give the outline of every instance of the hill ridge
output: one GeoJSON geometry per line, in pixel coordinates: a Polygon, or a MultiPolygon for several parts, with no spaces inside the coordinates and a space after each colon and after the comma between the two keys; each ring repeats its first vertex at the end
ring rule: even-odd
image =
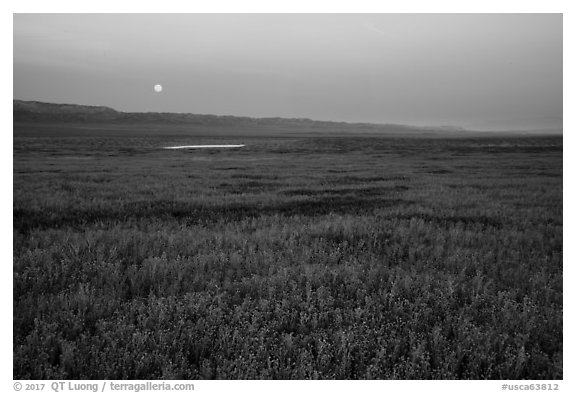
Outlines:
{"type": "Polygon", "coordinates": [[[49,103],[38,101],[13,100],[13,110],[14,122],[84,122],[84,121],[119,124],[127,123],[142,124],[184,124],[208,126],[246,126],[253,127],[272,126],[311,130],[334,129],[346,129],[359,131],[414,132],[458,132],[467,130],[459,127],[447,126],[414,126],[398,124],[355,123],[319,120],[304,118],[263,117],[261,118],[242,116],[166,112],[122,112],[106,106],[97,106],[62,103],[49,103]]]}

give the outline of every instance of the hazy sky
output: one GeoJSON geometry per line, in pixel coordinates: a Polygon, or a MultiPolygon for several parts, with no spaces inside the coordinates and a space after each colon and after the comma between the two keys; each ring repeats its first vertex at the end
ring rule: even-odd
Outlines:
{"type": "Polygon", "coordinates": [[[14,99],[107,106],[124,111],[161,111],[241,115],[259,117],[304,117],[325,120],[460,126],[477,129],[562,128],[562,14],[15,14],[14,19],[14,99]],[[156,93],[153,88],[156,83],[163,85],[162,93],[156,93]]]}

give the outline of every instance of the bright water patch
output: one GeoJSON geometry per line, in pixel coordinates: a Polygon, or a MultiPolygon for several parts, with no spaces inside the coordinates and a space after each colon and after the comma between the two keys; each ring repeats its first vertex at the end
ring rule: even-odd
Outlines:
{"type": "Polygon", "coordinates": [[[237,145],[194,145],[176,146],[162,147],[165,149],[204,149],[209,148],[207,149],[214,148],[240,148],[245,146],[244,144],[241,144],[237,145]]]}

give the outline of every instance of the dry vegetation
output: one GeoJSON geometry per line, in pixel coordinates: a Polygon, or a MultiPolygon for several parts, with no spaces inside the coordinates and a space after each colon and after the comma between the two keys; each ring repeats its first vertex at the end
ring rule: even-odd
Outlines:
{"type": "Polygon", "coordinates": [[[26,379],[287,378],[508,379],[562,379],[562,139],[558,137],[457,139],[337,138],[193,138],[165,137],[14,137],[14,379],[26,379]],[[163,151],[158,146],[197,143],[247,143],[247,148],[231,151],[163,151]]]}

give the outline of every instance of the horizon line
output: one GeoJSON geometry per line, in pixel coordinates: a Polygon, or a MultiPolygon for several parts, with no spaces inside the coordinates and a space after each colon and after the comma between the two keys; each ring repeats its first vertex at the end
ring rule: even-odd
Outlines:
{"type": "Polygon", "coordinates": [[[506,128],[492,129],[470,128],[457,125],[441,124],[443,125],[418,125],[403,123],[381,123],[362,121],[349,121],[327,120],[316,119],[304,117],[294,117],[268,116],[262,117],[243,115],[216,114],[212,113],[177,112],[157,111],[127,111],[119,110],[111,106],[63,102],[51,102],[35,100],[26,100],[13,98],[13,102],[15,101],[55,105],[63,105],[78,106],[109,109],[118,113],[129,114],[164,114],[187,115],[226,117],[262,120],[275,119],[332,123],[341,124],[371,126],[396,126],[420,129],[443,129],[447,131],[458,131],[476,133],[528,133],[532,134],[540,132],[543,133],[550,133],[563,135],[563,127],[543,128],[506,128]]]}

